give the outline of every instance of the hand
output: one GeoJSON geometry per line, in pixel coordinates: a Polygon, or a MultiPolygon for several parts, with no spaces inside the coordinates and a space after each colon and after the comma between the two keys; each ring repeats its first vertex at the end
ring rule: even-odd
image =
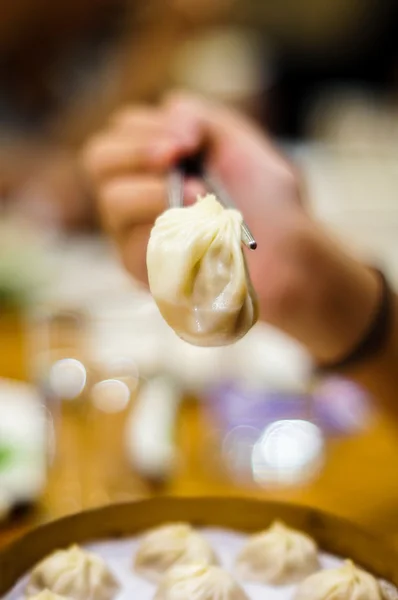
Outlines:
{"type": "MultiPolygon", "coordinates": [[[[258,295],[262,318],[287,332],[306,345],[316,359],[329,360],[345,352],[365,328],[377,294],[374,279],[365,268],[349,258],[332,243],[303,209],[298,176],[294,169],[276,150],[272,143],[249,122],[227,109],[190,96],[172,96],[159,108],[141,108],[125,110],[113,117],[107,129],[88,144],[84,154],[86,168],[96,187],[103,221],[116,240],[126,267],[136,277],[146,280],[145,254],[149,233],[155,218],[166,208],[166,175],[169,168],[181,157],[197,151],[206,143],[209,148],[209,159],[212,169],[218,174],[242,213],[258,243],[258,250],[246,252],[251,279],[258,295]]],[[[185,190],[186,202],[193,202],[201,188],[200,181],[188,181],[185,190]]]]}
{"type": "MultiPolygon", "coordinates": [[[[97,188],[100,211],[104,224],[115,237],[128,270],[139,279],[146,280],[145,256],[147,237],[155,219],[166,207],[166,173],[177,159],[198,150],[206,140],[209,144],[211,165],[223,181],[258,241],[259,250],[247,254],[253,283],[261,297],[264,283],[263,271],[268,272],[268,277],[281,276],[273,257],[280,254],[274,246],[282,243],[303,213],[300,206],[297,179],[292,169],[259,132],[243,119],[226,110],[189,97],[172,97],[159,109],[133,109],[121,112],[112,119],[108,129],[89,142],[84,154],[86,168],[97,188]]],[[[203,192],[199,181],[189,181],[185,189],[186,202],[193,202],[198,192],[203,192]]]]}

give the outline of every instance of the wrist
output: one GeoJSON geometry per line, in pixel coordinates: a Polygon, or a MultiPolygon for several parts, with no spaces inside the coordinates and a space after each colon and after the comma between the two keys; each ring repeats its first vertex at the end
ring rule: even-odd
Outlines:
{"type": "Polygon", "coordinates": [[[350,256],[330,239],[320,226],[309,221],[299,233],[295,249],[295,259],[299,272],[297,279],[299,289],[296,293],[296,305],[290,316],[285,316],[285,321],[289,328],[288,332],[301,342],[308,350],[317,363],[332,363],[337,361],[355,347],[370,325],[379,300],[380,288],[380,280],[373,271],[350,256]]]}

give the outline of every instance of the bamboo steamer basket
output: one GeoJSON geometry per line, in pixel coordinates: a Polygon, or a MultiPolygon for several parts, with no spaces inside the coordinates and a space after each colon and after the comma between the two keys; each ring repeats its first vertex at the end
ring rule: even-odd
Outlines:
{"type": "Polygon", "coordinates": [[[383,539],[364,531],[355,525],[338,517],[304,506],[242,498],[154,498],[135,502],[111,505],[69,516],[34,529],[5,549],[0,555],[0,596],[4,595],[38,562],[53,551],[75,543],[80,544],[107,539],[118,539],[134,535],[144,530],[167,522],[186,521],[198,527],[217,527],[250,533],[266,528],[276,519],[282,520],[290,526],[306,532],[317,540],[321,550],[343,558],[349,558],[376,576],[398,585],[398,552],[383,539]]]}

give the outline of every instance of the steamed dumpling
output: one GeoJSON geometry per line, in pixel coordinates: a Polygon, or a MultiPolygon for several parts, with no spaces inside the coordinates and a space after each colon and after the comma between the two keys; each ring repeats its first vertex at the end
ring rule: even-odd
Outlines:
{"type": "Polygon", "coordinates": [[[294,600],[382,600],[381,592],[377,580],[371,575],[359,569],[350,561],[346,561],[342,567],[320,571],[304,580],[298,587],[294,600]]]}
{"type": "Polygon", "coordinates": [[[198,532],[193,529],[189,524],[178,523],[161,526],[148,532],[142,539],[135,558],[135,570],[149,580],[157,582],[172,567],[179,565],[187,565],[197,563],[208,565],[218,563],[216,556],[207,540],[198,532]]]}
{"type": "Polygon", "coordinates": [[[27,600],[67,600],[69,599],[65,596],[61,596],[50,591],[50,590],[46,589],[33,596],[29,596],[28,595],[27,600]]]}
{"type": "Polygon", "coordinates": [[[237,560],[237,570],[240,577],[245,580],[276,585],[285,585],[294,583],[313,573],[320,568],[316,542],[305,534],[290,528],[276,521],[268,530],[251,536],[242,549],[237,560]]]}
{"type": "Polygon", "coordinates": [[[28,595],[27,600],[67,600],[69,599],[65,596],[61,596],[50,591],[50,590],[46,589],[33,596],[29,596],[28,595]]]}
{"type": "Polygon", "coordinates": [[[54,552],[35,567],[31,574],[26,590],[26,596],[33,596],[43,590],[47,589],[56,594],[72,598],[76,600],[110,600],[115,597],[119,589],[118,583],[102,558],[86,551],[76,546],[72,546],[71,548],[54,552]]]}
{"type": "Polygon", "coordinates": [[[192,206],[167,210],[156,221],[151,233],[147,251],[147,265],[150,290],[163,317],[177,335],[189,343],[199,346],[220,346],[230,344],[244,336],[255,323],[257,319],[256,297],[251,284],[241,246],[241,233],[242,215],[236,210],[224,209],[214,196],[208,195],[192,206]]]}
{"type": "Polygon", "coordinates": [[[249,600],[244,591],[231,575],[218,566],[195,565],[187,565],[176,567],[169,571],[162,581],[153,600],[249,600]]]}
{"type": "Polygon", "coordinates": [[[380,587],[381,597],[385,600],[398,600],[398,588],[392,584],[384,580],[379,580],[378,582],[380,587]]]}

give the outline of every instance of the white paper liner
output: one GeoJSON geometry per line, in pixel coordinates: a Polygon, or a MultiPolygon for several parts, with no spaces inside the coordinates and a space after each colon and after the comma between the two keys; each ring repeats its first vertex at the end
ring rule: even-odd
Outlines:
{"type": "MultiPolygon", "coordinates": [[[[135,574],[132,568],[134,557],[140,541],[140,536],[118,540],[111,540],[84,545],[85,548],[103,557],[120,582],[121,589],[115,600],[130,600],[134,598],[141,600],[152,600],[155,594],[156,586],[135,574]]],[[[215,550],[223,567],[232,573],[234,572],[234,561],[248,536],[239,532],[210,528],[200,530],[209,541],[215,550]]],[[[242,586],[251,600],[291,600],[296,586],[287,586],[277,587],[246,583],[241,581],[242,586]]],[[[3,600],[20,600],[24,597],[23,593],[28,577],[24,577],[14,588],[11,592],[5,595],[3,600]]],[[[341,565],[343,559],[324,553],[320,553],[321,564],[323,568],[333,568],[341,565]]]]}

